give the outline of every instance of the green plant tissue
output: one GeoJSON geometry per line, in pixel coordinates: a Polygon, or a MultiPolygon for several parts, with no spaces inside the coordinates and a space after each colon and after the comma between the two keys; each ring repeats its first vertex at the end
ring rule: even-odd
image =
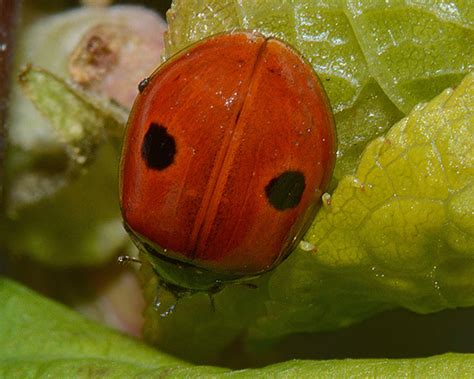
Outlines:
{"type": "Polygon", "coordinates": [[[457,84],[474,66],[474,39],[472,5],[470,1],[438,2],[381,1],[287,0],[244,1],[232,0],[215,0],[203,2],[196,0],[175,0],[168,14],[169,30],[166,49],[168,56],[197,40],[216,33],[234,29],[256,30],[282,39],[296,47],[311,64],[320,77],[328,95],[335,114],[339,143],[338,157],[335,174],[337,178],[354,171],[360,154],[368,142],[384,133],[416,104],[429,100],[446,88],[457,84]]]}
{"type": "Polygon", "coordinates": [[[175,0],[168,14],[169,28],[166,49],[168,57],[196,40],[218,32],[234,29],[252,29],[286,40],[303,52],[321,77],[334,109],[340,144],[336,172],[339,183],[333,193],[324,197],[323,206],[305,237],[306,243],[271,273],[258,281],[256,290],[231,285],[215,297],[216,312],[211,309],[207,295],[197,295],[180,302],[173,317],[160,319],[153,307],[156,297],[157,278],[146,266],[142,270],[149,307],[146,312],[145,335],[152,342],[172,352],[196,359],[211,359],[233,343],[249,348],[269,343],[288,334],[332,330],[354,323],[384,310],[402,307],[421,313],[435,312],[442,309],[474,305],[473,154],[473,74],[469,74],[474,64],[473,15],[467,2],[455,2],[449,10],[442,3],[327,1],[250,1],[216,0],[205,3],[175,0]]]}
{"type": "Polygon", "coordinates": [[[110,378],[136,377],[141,378],[187,378],[191,377],[210,378],[234,377],[239,378],[266,378],[270,376],[277,378],[352,377],[376,377],[395,378],[409,376],[456,378],[471,376],[474,369],[474,358],[472,354],[448,354],[422,359],[401,359],[395,360],[383,359],[361,360],[313,361],[294,360],[262,368],[233,371],[227,369],[207,366],[194,366],[152,349],[140,342],[121,335],[115,332],[86,320],[74,312],[6,279],[0,277],[0,377],[39,378],[60,377],[89,378],[93,377],[110,378]]]}
{"type": "MultiPolygon", "coordinates": [[[[336,120],[339,146],[333,193],[324,195],[323,205],[300,247],[279,268],[255,281],[257,289],[231,284],[214,297],[215,310],[205,293],[181,299],[171,317],[161,318],[155,308],[158,279],[148,265],[142,264],[141,277],[147,302],[144,333],[147,340],[174,354],[201,362],[211,360],[228,351],[259,348],[290,334],[331,330],[352,324],[384,310],[400,307],[423,313],[474,304],[474,142],[472,138],[474,122],[474,40],[472,7],[468,1],[442,2],[375,1],[231,0],[175,0],[168,14],[167,57],[199,39],[224,30],[249,29],[276,36],[294,45],[315,68],[330,98],[336,120]]],[[[231,371],[219,368],[191,366],[84,320],[69,311],[9,281],[0,278],[0,377],[79,376],[117,377],[260,376],[312,377],[317,376],[372,376],[399,377],[403,375],[461,377],[473,373],[473,356],[453,354],[414,360],[293,361],[255,370],[231,371]]],[[[29,252],[34,260],[60,267],[100,265],[129,243],[118,216],[117,181],[117,152],[112,144],[73,138],[72,146],[98,152],[87,173],[67,182],[64,175],[71,156],[53,135],[52,126],[33,117],[12,135],[7,173],[14,205],[0,222],[1,246],[12,252],[29,252]]],[[[45,71],[37,71],[45,75],[49,89],[58,90],[53,97],[61,105],[63,92],[87,122],[91,113],[105,129],[118,120],[98,108],[74,88],[45,71]]],[[[70,115],[52,113],[61,122],[70,119],[70,115]]],[[[53,105],[46,100],[43,110],[53,105]]]]}
{"type": "MultiPolygon", "coordinates": [[[[123,229],[118,204],[118,163],[120,155],[120,141],[128,113],[109,101],[84,92],[60,77],[67,77],[67,56],[86,29],[104,17],[104,12],[94,8],[85,8],[74,13],[67,13],[45,18],[22,27],[17,43],[15,77],[13,81],[8,128],[8,142],[5,169],[6,192],[5,207],[0,215],[0,247],[11,254],[26,256],[34,262],[58,268],[99,266],[130,246],[128,235],[123,229]],[[32,62],[34,66],[23,67],[32,62]]],[[[28,9],[25,4],[23,11],[27,20],[28,9]]]]}
{"type": "Polygon", "coordinates": [[[249,343],[266,343],[292,333],[331,330],[351,324],[383,310],[400,307],[423,313],[434,312],[442,309],[474,305],[474,201],[473,196],[474,168],[474,74],[469,74],[455,90],[447,89],[429,103],[416,106],[410,114],[392,127],[386,135],[371,142],[364,152],[355,174],[343,177],[332,195],[324,197],[323,206],[305,237],[306,243],[272,272],[261,279],[256,290],[234,284],[215,296],[216,312],[212,310],[206,296],[196,295],[180,301],[173,317],[161,319],[153,307],[158,280],[146,267],[142,269],[149,306],[146,314],[145,335],[149,340],[176,353],[202,358],[217,353],[237,340],[249,343]]]}
{"type": "Polygon", "coordinates": [[[20,81],[25,92],[41,113],[49,118],[57,136],[56,140],[63,143],[64,147],[40,153],[27,149],[23,151],[14,145],[10,146],[7,176],[10,181],[6,214],[0,220],[1,246],[11,253],[25,254],[36,261],[58,267],[99,265],[129,244],[128,238],[122,228],[117,206],[117,164],[119,157],[119,137],[122,133],[126,118],[124,111],[104,101],[90,97],[45,70],[29,67],[21,73],[20,81]],[[108,142],[115,139],[115,144],[108,142]]]}

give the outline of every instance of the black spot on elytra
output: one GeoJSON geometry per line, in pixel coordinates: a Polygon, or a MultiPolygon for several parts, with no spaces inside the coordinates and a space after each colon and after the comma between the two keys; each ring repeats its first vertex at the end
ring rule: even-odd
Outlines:
{"type": "Polygon", "coordinates": [[[145,78],[138,84],[138,89],[141,94],[148,85],[150,81],[149,77],[145,78]]]}
{"type": "Polygon", "coordinates": [[[176,152],[176,145],[174,137],[168,133],[166,128],[155,123],[151,123],[148,130],[145,135],[142,143],[141,154],[143,159],[148,167],[152,169],[163,170],[173,163],[176,152]]]}
{"type": "Polygon", "coordinates": [[[305,187],[305,178],[302,172],[296,171],[286,171],[278,176],[271,179],[265,187],[265,194],[270,204],[276,209],[282,211],[296,207],[300,203],[305,187]]]}

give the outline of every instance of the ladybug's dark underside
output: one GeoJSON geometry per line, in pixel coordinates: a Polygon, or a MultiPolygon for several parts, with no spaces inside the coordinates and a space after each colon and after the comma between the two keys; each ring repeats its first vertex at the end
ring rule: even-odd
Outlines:
{"type": "Polygon", "coordinates": [[[121,163],[121,206],[126,226],[141,249],[149,254],[157,271],[166,281],[186,287],[201,286],[185,276],[206,274],[209,283],[232,280],[257,274],[271,269],[287,255],[313,216],[321,195],[329,182],[334,164],[335,140],[333,120],[324,92],[312,69],[288,46],[277,40],[250,33],[231,33],[216,36],[199,42],[171,59],[142,84],[129,120],[121,163]],[[181,271],[186,278],[175,279],[181,271]],[[170,278],[165,278],[169,269],[173,272],[170,278]]]}

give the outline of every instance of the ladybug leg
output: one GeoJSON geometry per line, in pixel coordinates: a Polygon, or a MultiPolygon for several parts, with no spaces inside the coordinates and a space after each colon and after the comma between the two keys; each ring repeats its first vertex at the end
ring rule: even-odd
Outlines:
{"type": "Polygon", "coordinates": [[[164,318],[167,317],[174,312],[178,301],[180,297],[176,295],[173,291],[168,290],[164,284],[160,283],[157,290],[154,302],[154,306],[155,310],[159,313],[160,317],[164,318]]]}
{"type": "Polygon", "coordinates": [[[141,264],[142,264],[142,261],[137,258],[131,256],[123,255],[125,256],[120,256],[117,258],[117,262],[120,264],[136,263],[141,264]]]}
{"type": "Polygon", "coordinates": [[[252,289],[258,289],[258,285],[257,285],[253,283],[248,283],[242,282],[244,283],[238,283],[239,285],[252,289]]]}
{"type": "Polygon", "coordinates": [[[179,301],[183,298],[191,295],[196,292],[167,283],[166,281],[160,280],[158,286],[154,302],[154,306],[155,310],[159,313],[162,318],[168,317],[169,315],[173,313],[179,301]]]}
{"type": "Polygon", "coordinates": [[[213,312],[215,313],[216,311],[214,295],[215,294],[210,292],[208,293],[207,293],[209,301],[210,306],[213,312]]]}
{"type": "MultiPolygon", "coordinates": [[[[215,295],[220,292],[223,288],[223,287],[222,283],[216,281],[216,285],[208,291],[207,292],[208,297],[210,306],[212,310],[215,314],[216,311],[215,300],[215,295]]],[[[258,287],[256,284],[243,282],[241,283],[236,283],[239,285],[244,286],[251,289],[258,289],[258,287]]]]}

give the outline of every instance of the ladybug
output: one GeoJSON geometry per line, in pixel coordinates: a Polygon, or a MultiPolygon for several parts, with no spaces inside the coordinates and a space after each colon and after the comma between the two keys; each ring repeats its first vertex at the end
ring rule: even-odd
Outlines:
{"type": "Polygon", "coordinates": [[[191,291],[213,291],[221,288],[223,284],[253,278],[275,267],[291,252],[314,217],[322,195],[330,181],[335,161],[336,142],[333,116],[324,91],[312,67],[292,48],[280,40],[249,32],[233,32],[216,35],[200,41],[169,59],[139,85],[139,92],[129,118],[122,153],[120,173],[120,204],[125,226],[134,241],[164,283],[169,288],[191,291]]]}

